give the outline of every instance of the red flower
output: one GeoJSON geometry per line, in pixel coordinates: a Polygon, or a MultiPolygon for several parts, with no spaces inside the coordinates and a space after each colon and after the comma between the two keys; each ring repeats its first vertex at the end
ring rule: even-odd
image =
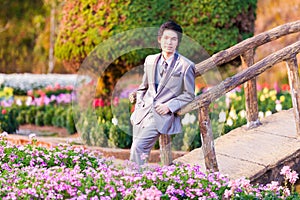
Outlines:
{"type": "Polygon", "coordinates": [[[6,109],[3,109],[1,113],[4,115],[8,112],[7,111],[6,109]]]}
{"type": "Polygon", "coordinates": [[[101,106],[99,107],[104,107],[104,101],[100,98],[98,99],[94,99],[93,102],[93,107],[95,108],[101,106]]]}
{"type": "Polygon", "coordinates": [[[263,83],[262,86],[262,88],[265,88],[270,89],[270,87],[268,83],[263,83]]]}
{"type": "Polygon", "coordinates": [[[283,84],[282,86],[282,90],[285,91],[290,91],[290,87],[289,84],[283,84]]]}

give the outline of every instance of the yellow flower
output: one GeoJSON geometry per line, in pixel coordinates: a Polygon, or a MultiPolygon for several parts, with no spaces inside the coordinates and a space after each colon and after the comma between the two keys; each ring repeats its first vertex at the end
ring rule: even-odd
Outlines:
{"type": "Polygon", "coordinates": [[[271,98],[272,101],[275,101],[276,100],[276,96],[274,95],[272,95],[271,98]]]}
{"type": "Polygon", "coordinates": [[[236,92],[233,92],[229,94],[229,96],[231,99],[235,99],[237,96],[236,92]]]}
{"type": "Polygon", "coordinates": [[[271,96],[275,96],[277,94],[276,90],[270,90],[269,95],[271,96]]]}
{"type": "Polygon", "coordinates": [[[281,95],[283,96],[280,96],[280,102],[284,102],[285,100],[285,96],[281,95]]]}
{"type": "Polygon", "coordinates": [[[10,97],[13,96],[13,88],[9,87],[4,87],[4,89],[3,90],[6,96],[6,97],[10,97]]]}
{"type": "Polygon", "coordinates": [[[262,102],[266,100],[264,99],[266,99],[264,95],[262,95],[260,97],[260,101],[262,102]]]}
{"type": "Polygon", "coordinates": [[[264,88],[263,91],[264,94],[266,94],[270,91],[269,90],[268,88],[264,88]]]}

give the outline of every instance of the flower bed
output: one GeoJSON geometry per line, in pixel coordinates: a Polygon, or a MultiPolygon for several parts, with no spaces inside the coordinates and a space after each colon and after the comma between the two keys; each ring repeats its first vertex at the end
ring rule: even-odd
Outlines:
{"type": "MultiPolygon", "coordinates": [[[[100,98],[95,98],[89,102],[84,102],[84,109],[80,108],[76,103],[71,105],[72,100],[77,99],[71,85],[62,86],[55,82],[54,86],[48,85],[46,87],[27,91],[28,96],[26,96],[22,99],[12,95],[14,90],[6,87],[0,93],[0,98],[2,97],[0,117],[1,121],[0,128],[4,131],[11,133],[16,132],[19,125],[28,124],[34,124],[39,126],[48,125],[66,128],[70,134],[79,132],[85,144],[95,146],[107,147],[130,148],[132,139],[132,127],[129,119],[134,107],[129,103],[128,96],[129,92],[135,90],[131,87],[115,96],[111,102],[107,102],[100,98]]],[[[242,87],[237,87],[211,104],[210,109],[210,116],[214,137],[215,138],[225,134],[230,131],[247,123],[246,117],[244,92],[242,87]]],[[[258,85],[258,99],[259,117],[262,118],[276,112],[291,108],[292,104],[288,85],[282,85],[280,89],[276,84],[273,89],[266,85],[258,85]]],[[[182,119],[183,133],[172,136],[173,150],[186,151],[190,151],[201,146],[200,132],[197,117],[197,110],[184,115],[182,119]]],[[[206,90],[197,85],[196,90],[197,95],[206,90]]],[[[157,142],[155,148],[159,147],[157,142]]]]}
{"type": "Polygon", "coordinates": [[[248,179],[243,178],[236,180],[230,180],[225,176],[219,173],[202,172],[199,166],[178,165],[164,166],[143,166],[140,171],[136,170],[136,166],[132,163],[126,161],[123,166],[114,164],[113,159],[104,159],[99,152],[87,150],[81,147],[75,147],[68,145],[61,145],[57,147],[48,149],[43,147],[36,146],[36,141],[33,136],[31,144],[23,146],[14,146],[8,143],[5,139],[5,134],[3,133],[0,140],[0,163],[1,167],[0,180],[0,195],[1,199],[129,199],[234,199],[300,199],[298,193],[294,192],[293,186],[298,177],[297,173],[286,166],[282,169],[281,173],[285,178],[285,183],[281,187],[278,182],[274,182],[264,185],[251,185],[248,179]]]}

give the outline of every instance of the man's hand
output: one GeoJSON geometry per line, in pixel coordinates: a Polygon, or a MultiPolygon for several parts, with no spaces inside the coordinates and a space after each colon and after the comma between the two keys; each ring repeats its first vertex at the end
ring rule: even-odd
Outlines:
{"type": "Polygon", "coordinates": [[[158,114],[163,115],[164,115],[170,112],[170,110],[166,104],[159,104],[157,105],[156,105],[155,109],[158,114]]]}
{"type": "Polygon", "coordinates": [[[129,94],[129,99],[130,103],[134,104],[135,102],[136,104],[136,91],[132,92],[129,94]]]}

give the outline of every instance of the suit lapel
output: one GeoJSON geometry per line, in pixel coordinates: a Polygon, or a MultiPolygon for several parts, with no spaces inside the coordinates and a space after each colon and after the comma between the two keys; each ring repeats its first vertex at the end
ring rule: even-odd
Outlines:
{"type": "Polygon", "coordinates": [[[151,80],[153,84],[153,87],[156,88],[155,83],[156,70],[158,62],[161,56],[161,53],[156,56],[157,57],[153,60],[153,64],[152,67],[153,65],[152,69],[151,74],[152,72],[151,76],[151,80]]]}

